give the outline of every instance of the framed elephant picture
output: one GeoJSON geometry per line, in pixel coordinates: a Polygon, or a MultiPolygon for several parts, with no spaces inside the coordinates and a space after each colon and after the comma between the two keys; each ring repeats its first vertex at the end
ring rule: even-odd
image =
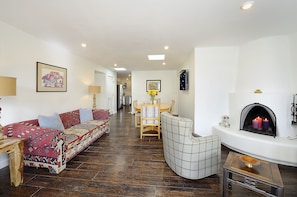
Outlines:
{"type": "Polygon", "coordinates": [[[37,75],[36,84],[36,91],[39,92],[66,92],[67,90],[67,69],[65,68],[55,66],[39,62],[37,62],[36,65],[36,71],[37,75]]]}

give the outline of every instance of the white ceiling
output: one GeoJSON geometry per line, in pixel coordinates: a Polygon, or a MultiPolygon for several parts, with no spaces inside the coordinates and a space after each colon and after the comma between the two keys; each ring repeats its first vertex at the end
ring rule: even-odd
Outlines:
{"type": "Polygon", "coordinates": [[[74,53],[84,57],[112,70],[115,63],[120,67],[126,67],[129,71],[136,70],[176,69],[183,64],[195,47],[238,45],[248,41],[263,37],[297,32],[297,0],[255,0],[255,7],[250,11],[244,12],[239,9],[244,0],[46,0],[0,0],[0,21],[16,27],[38,38],[61,46],[74,53]],[[147,54],[166,54],[166,66],[162,66],[162,61],[147,61],[147,54]],[[87,44],[87,48],[83,48],[79,45],[83,42],[87,44]],[[162,48],[166,45],[171,47],[166,51],[162,48]]]}

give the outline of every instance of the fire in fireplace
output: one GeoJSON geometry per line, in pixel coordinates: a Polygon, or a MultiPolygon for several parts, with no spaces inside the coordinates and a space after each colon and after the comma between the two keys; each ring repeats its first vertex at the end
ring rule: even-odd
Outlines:
{"type": "Polygon", "coordinates": [[[276,117],[273,111],[268,107],[262,104],[256,103],[252,103],[254,104],[250,104],[243,108],[240,119],[240,130],[243,130],[260,134],[267,135],[275,137],[276,135],[276,117]]]}

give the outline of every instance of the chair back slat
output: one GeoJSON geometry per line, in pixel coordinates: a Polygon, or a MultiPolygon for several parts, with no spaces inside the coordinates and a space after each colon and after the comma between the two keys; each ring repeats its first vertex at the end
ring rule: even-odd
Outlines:
{"type": "Polygon", "coordinates": [[[172,100],[171,103],[170,110],[169,108],[169,113],[172,115],[174,111],[175,104],[175,100],[172,100]]]}
{"type": "Polygon", "coordinates": [[[158,104],[142,104],[141,107],[141,121],[140,138],[142,138],[144,136],[158,136],[158,139],[160,139],[160,105],[158,104]],[[153,134],[152,132],[153,130],[153,134]]]}

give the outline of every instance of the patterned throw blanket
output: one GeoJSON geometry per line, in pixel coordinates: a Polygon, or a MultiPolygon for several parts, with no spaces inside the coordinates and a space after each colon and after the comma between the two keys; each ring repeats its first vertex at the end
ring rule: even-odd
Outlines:
{"type": "Polygon", "coordinates": [[[13,137],[28,138],[31,140],[26,140],[25,143],[26,144],[31,147],[46,147],[48,146],[52,148],[56,147],[56,144],[62,137],[65,141],[65,137],[62,132],[54,129],[45,128],[37,127],[39,126],[28,125],[24,123],[25,124],[12,124],[5,126],[3,130],[3,134],[7,135],[9,137],[13,137]]]}

